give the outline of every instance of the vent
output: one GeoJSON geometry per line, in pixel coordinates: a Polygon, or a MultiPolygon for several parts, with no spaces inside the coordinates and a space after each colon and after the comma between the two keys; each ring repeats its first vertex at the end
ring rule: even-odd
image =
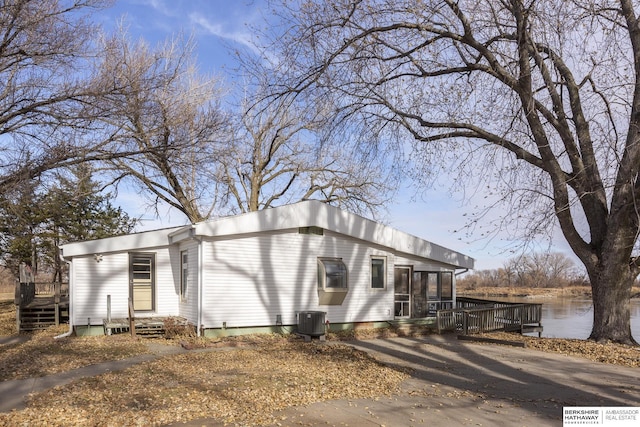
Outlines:
{"type": "Polygon", "coordinates": [[[302,335],[315,336],[323,336],[325,333],[325,318],[326,312],[320,311],[302,311],[298,313],[298,328],[297,332],[302,335]]]}
{"type": "Polygon", "coordinates": [[[323,235],[324,233],[324,229],[320,227],[314,226],[310,226],[308,227],[299,227],[298,232],[300,233],[298,234],[317,235],[323,235]]]}

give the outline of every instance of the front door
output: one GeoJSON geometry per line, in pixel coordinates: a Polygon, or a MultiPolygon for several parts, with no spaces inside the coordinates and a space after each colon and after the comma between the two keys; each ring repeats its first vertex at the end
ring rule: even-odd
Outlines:
{"type": "Polygon", "coordinates": [[[155,258],[154,254],[142,254],[130,253],[130,296],[132,299],[134,311],[154,311],[154,299],[155,295],[154,288],[154,276],[155,258]]]}
{"type": "Polygon", "coordinates": [[[412,306],[412,318],[423,318],[428,316],[427,291],[427,276],[422,271],[414,271],[413,273],[411,294],[412,306]]]}
{"type": "Polygon", "coordinates": [[[394,313],[396,318],[407,318],[411,316],[411,267],[407,266],[396,266],[394,269],[394,313]]]}

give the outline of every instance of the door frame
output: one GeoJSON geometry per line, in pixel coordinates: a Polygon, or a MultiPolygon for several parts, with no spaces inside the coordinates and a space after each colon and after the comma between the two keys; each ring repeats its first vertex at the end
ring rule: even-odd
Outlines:
{"type": "Polygon", "coordinates": [[[394,304],[393,308],[394,312],[394,318],[403,319],[407,319],[411,318],[411,286],[413,271],[413,265],[394,265],[394,304]],[[408,270],[408,293],[397,293],[396,290],[398,284],[396,280],[396,272],[399,270],[408,270]],[[399,300],[398,296],[403,296],[399,300]],[[407,313],[405,313],[405,306],[407,310],[407,313]],[[404,300],[405,295],[408,299],[404,300]],[[397,310],[399,304],[400,310],[397,310]]]}
{"type": "Polygon", "coordinates": [[[129,297],[133,306],[134,312],[154,312],[156,308],[156,253],[138,252],[129,252],[129,297]],[[151,305],[151,309],[140,309],[135,307],[134,290],[134,258],[142,258],[150,260],[150,269],[151,305]]]}

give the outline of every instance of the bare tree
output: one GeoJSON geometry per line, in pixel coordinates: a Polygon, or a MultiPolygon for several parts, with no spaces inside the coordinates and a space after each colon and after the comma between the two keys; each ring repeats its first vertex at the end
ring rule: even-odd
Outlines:
{"type": "Polygon", "coordinates": [[[81,75],[88,74],[92,39],[97,32],[95,25],[87,20],[88,13],[109,3],[102,0],[77,0],[73,1],[53,0],[38,1],[26,0],[6,0],[0,6],[0,189],[38,176],[48,170],[61,165],[82,162],[90,147],[75,136],[86,129],[87,123],[85,104],[93,98],[94,90],[81,75]]]}
{"type": "Polygon", "coordinates": [[[100,72],[95,81],[105,95],[97,107],[105,125],[104,137],[109,139],[110,167],[117,181],[128,177],[145,193],[152,195],[155,207],[161,201],[179,210],[192,222],[201,221],[209,217],[216,206],[217,188],[213,173],[218,156],[220,133],[225,126],[226,117],[220,108],[221,91],[219,79],[200,75],[195,66],[192,43],[175,39],[153,50],[145,42],[132,43],[124,29],[120,29],[115,35],[105,40],[100,72]]]}
{"type": "Polygon", "coordinates": [[[524,255],[510,259],[505,263],[504,270],[510,272],[515,286],[533,288],[566,287],[576,276],[573,262],[562,253],[552,252],[537,252],[529,255],[524,255]]]}
{"type": "Polygon", "coordinates": [[[514,204],[512,219],[523,225],[527,219],[532,234],[556,221],[573,251],[586,268],[592,286],[594,321],[590,339],[635,344],[630,327],[630,291],[640,267],[636,251],[640,223],[637,206],[640,189],[640,29],[636,4],[630,0],[577,0],[560,2],[551,0],[383,0],[379,1],[331,0],[323,2],[284,3],[289,30],[279,38],[280,52],[270,54],[289,64],[289,74],[281,79],[281,93],[332,96],[340,101],[339,113],[366,125],[362,129],[392,129],[412,139],[423,163],[430,166],[447,160],[456,165],[467,159],[466,176],[499,185],[496,199],[514,204]]]}
{"type": "Polygon", "coordinates": [[[349,209],[355,212],[375,213],[385,202],[391,193],[392,177],[385,172],[380,157],[368,152],[358,152],[348,139],[341,139],[339,144],[330,141],[342,136],[339,126],[328,120],[322,107],[284,99],[268,100],[268,85],[264,84],[262,89],[250,99],[245,100],[225,157],[220,162],[220,174],[217,181],[226,183],[230,197],[231,211],[239,212],[255,211],[290,202],[312,199],[349,209]]]}
{"type": "Polygon", "coordinates": [[[529,255],[524,255],[512,258],[506,261],[503,268],[492,270],[484,270],[476,271],[459,279],[457,283],[461,289],[473,289],[483,287],[511,287],[534,288],[563,288],[581,282],[581,275],[576,272],[574,264],[565,254],[554,252],[536,252],[529,255]]]}

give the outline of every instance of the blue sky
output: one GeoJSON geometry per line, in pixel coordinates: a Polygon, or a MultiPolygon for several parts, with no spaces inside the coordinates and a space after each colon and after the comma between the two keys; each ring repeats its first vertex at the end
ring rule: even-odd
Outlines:
{"type": "MultiPolygon", "coordinates": [[[[143,38],[154,45],[180,33],[187,37],[193,36],[197,45],[198,62],[202,73],[214,73],[230,83],[236,63],[233,50],[249,48],[252,37],[251,26],[262,26],[267,13],[265,0],[118,0],[113,7],[99,13],[96,17],[107,31],[113,29],[120,20],[124,19],[132,37],[143,38]]],[[[476,269],[492,269],[501,267],[507,259],[515,255],[504,251],[506,234],[491,241],[474,236],[467,237],[462,233],[453,233],[465,226],[472,203],[466,203],[464,207],[444,189],[436,188],[421,192],[420,197],[415,197],[415,190],[406,188],[400,190],[395,203],[389,207],[384,220],[389,225],[446,247],[459,251],[476,259],[476,269]]],[[[141,215],[145,220],[141,226],[143,230],[185,224],[185,219],[180,213],[169,211],[161,212],[160,218],[155,218],[153,212],[146,212],[140,206],[139,195],[121,191],[117,200],[127,212],[135,216],[141,215]]],[[[553,250],[571,254],[563,240],[557,232],[553,250]]],[[[548,246],[546,242],[541,244],[542,250],[548,246]]]]}
{"type": "Polygon", "coordinates": [[[113,28],[119,20],[124,18],[133,36],[143,38],[152,43],[161,42],[173,36],[181,33],[185,36],[194,36],[198,46],[198,57],[202,72],[222,74],[235,66],[235,59],[232,49],[249,47],[252,34],[250,26],[262,24],[267,2],[260,0],[118,0],[114,6],[100,13],[98,17],[106,29],[113,28]]]}

